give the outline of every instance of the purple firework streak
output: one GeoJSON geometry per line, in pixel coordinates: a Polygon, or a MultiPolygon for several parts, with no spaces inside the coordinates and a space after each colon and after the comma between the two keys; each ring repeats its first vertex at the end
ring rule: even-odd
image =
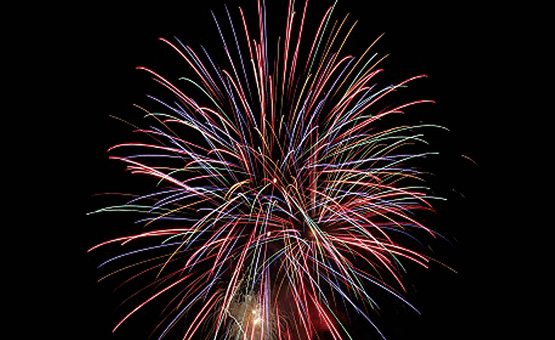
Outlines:
{"type": "Polygon", "coordinates": [[[124,204],[104,208],[94,212],[131,211],[145,215],[143,232],[108,240],[89,250],[116,244],[134,248],[104,261],[99,267],[117,266],[103,278],[127,274],[122,286],[134,282],[145,282],[144,287],[127,299],[135,302],[113,330],[156,301],[167,301],[155,332],[160,339],[178,328],[185,340],[203,335],[203,339],[259,339],[300,340],[318,339],[323,332],[333,339],[352,339],[348,332],[349,312],[363,318],[383,337],[370,315],[378,306],[370,291],[380,290],[399,299],[404,304],[415,309],[403,296],[404,263],[410,262],[426,268],[432,259],[409,246],[418,235],[438,236],[419,221],[417,212],[432,209],[430,192],[413,162],[433,152],[414,153],[415,145],[426,144],[421,131],[434,125],[399,125],[381,130],[375,122],[431,100],[418,100],[395,105],[388,104],[386,98],[424,76],[416,76],[382,88],[375,83],[383,70],[377,67],[384,58],[370,51],[381,35],[359,57],[343,54],[344,46],[356,23],[348,25],[348,16],[335,22],[332,17],[335,5],[327,9],[314,34],[305,33],[307,2],[299,13],[290,0],[282,36],[274,43],[268,40],[265,2],[259,0],[257,30],[251,31],[241,7],[235,20],[227,9],[227,23],[214,19],[223,44],[225,68],[204,49],[197,51],[177,40],[160,39],[180,56],[193,74],[177,85],[151,69],[138,67],[174,96],[171,102],[149,96],[164,112],[143,109],[152,126],[136,130],[148,137],[149,142],[121,143],[110,148],[110,158],[123,162],[131,173],[149,176],[157,180],[156,191],[128,199],[124,204]],[[270,45],[277,46],[277,53],[269,53],[270,45]]]}

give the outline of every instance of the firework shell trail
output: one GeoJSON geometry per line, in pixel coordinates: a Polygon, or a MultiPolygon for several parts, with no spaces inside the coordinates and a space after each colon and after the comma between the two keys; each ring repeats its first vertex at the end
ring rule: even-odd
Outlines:
{"type": "Polygon", "coordinates": [[[154,334],[160,339],[174,331],[187,340],[204,334],[203,339],[274,339],[285,340],[316,339],[325,332],[332,339],[349,339],[349,320],[355,315],[368,321],[378,337],[383,336],[372,318],[374,309],[379,307],[373,294],[380,291],[413,308],[403,297],[405,265],[409,262],[426,268],[431,260],[412,240],[419,236],[438,236],[418,220],[418,211],[432,210],[432,196],[414,162],[431,154],[425,147],[424,131],[433,125],[398,125],[381,128],[377,122],[404,112],[411,106],[433,102],[429,99],[399,103],[398,93],[425,76],[415,76],[395,84],[380,86],[382,59],[372,50],[379,37],[358,57],[342,51],[355,25],[348,17],[339,20],[333,19],[334,5],[327,10],[315,28],[306,28],[307,2],[298,10],[290,0],[279,39],[269,36],[265,1],[258,1],[258,22],[249,22],[241,7],[235,12],[226,7],[224,16],[213,15],[224,53],[216,58],[203,47],[195,50],[178,39],[159,39],[180,57],[189,70],[177,83],[149,68],[139,67],[166,91],[170,100],[148,96],[157,111],[143,109],[148,127],[135,129],[142,141],[117,144],[109,149],[110,158],[124,163],[130,172],[157,179],[153,192],[127,197],[124,203],[93,212],[131,211],[141,215],[142,229],[135,234],[111,239],[90,249],[105,248],[125,250],[99,265],[109,272],[101,279],[122,277],[122,286],[135,282],[144,286],[124,302],[128,309],[115,327],[114,331],[155,301],[163,301],[165,307],[154,334]]]}

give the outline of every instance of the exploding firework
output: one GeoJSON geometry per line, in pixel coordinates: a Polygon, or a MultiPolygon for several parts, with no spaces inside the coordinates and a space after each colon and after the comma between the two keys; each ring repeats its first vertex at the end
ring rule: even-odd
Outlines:
{"type": "Polygon", "coordinates": [[[103,262],[100,267],[116,267],[106,277],[128,275],[122,285],[142,281],[145,286],[127,300],[135,303],[113,330],[154,301],[165,301],[163,314],[155,331],[160,338],[177,329],[185,340],[201,334],[213,339],[271,339],[288,340],[315,339],[324,332],[332,339],[349,339],[350,314],[364,318],[381,335],[370,314],[378,306],[372,294],[380,289],[413,308],[403,297],[403,274],[407,261],[426,268],[430,259],[416,250],[416,234],[436,235],[419,221],[417,211],[432,210],[431,196],[414,161],[431,153],[415,153],[416,145],[425,144],[422,131],[430,125],[397,125],[382,129],[377,122],[430,99],[393,105],[386,99],[422,76],[416,76],[393,85],[377,86],[382,58],[371,51],[375,41],[358,57],[344,54],[343,48],[356,23],[348,26],[348,19],[333,21],[334,4],[325,13],[312,34],[305,27],[307,4],[298,12],[290,0],[282,36],[272,43],[269,38],[265,3],[259,0],[257,30],[251,30],[241,7],[235,20],[227,8],[225,24],[213,16],[223,44],[224,57],[217,61],[203,47],[200,53],[178,40],[159,39],[176,52],[190,68],[190,78],[181,78],[177,85],[151,69],[140,67],[173,96],[172,102],[149,96],[161,111],[144,110],[151,126],[137,129],[148,141],[124,143],[109,148],[110,158],[126,163],[128,171],[157,179],[155,192],[134,196],[121,205],[103,208],[96,212],[131,211],[144,215],[142,232],[109,240],[90,249],[116,244],[125,245],[124,252],[103,262]],[[278,48],[271,54],[270,45],[278,48]]]}

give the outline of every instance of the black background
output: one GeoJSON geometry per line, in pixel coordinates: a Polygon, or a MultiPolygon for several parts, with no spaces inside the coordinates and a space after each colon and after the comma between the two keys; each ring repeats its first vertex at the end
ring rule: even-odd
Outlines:
{"type": "MultiPolygon", "coordinates": [[[[429,78],[412,86],[411,92],[437,101],[426,121],[449,127],[451,133],[432,135],[432,148],[443,153],[432,165],[439,186],[444,185],[450,203],[439,205],[439,217],[435,225],[454,245],[434,244],[439,258],[457,270],[457,275],[439,266],[407,276],[412,285],[407,298],[422,312],[421,316],[401,307],[387,307],[374,319],[388,339],[482,339],[497,338],[523,330],[525,309],[519,304],[527,298],[519,284],[530,269],[520,263],[521,251],[513,245],[524,226],[515,215],[515,210],[524,209],[510,195],[521,196],[523,183],[514,169],[518,167],[511,155],[522,146],[518,140],[524,138],[521,114],[533,114],[532,108],[523,113],[515,101],[525,80],[516,81],[515,73],[519,73],[519,50],[530,48],[519,38],[525,22],[518,8],[498,8],[469,3],[442,5],[408,5],[395,2],[370,4],[362,1],[343,0],[338,3],[334,19],[342,19],[346,13],[359,22],[349,43],[354,54],[360,54],[380,33],[386,33],[375,49],[380,55],[392,53],[381,66],[387,71],[381,79],[392,82],[425,73],[429,78]],[[477,165],[459,156],[469,156],[477,165]]],[[[51,175],[44,190],[65,197],[60,202],[46,194],[47,217],[43,220],[53,231],[44,233],[46,242],[41,242],[44,264],[34,266],[46,268],[38,294],[43,299],[40,317],[48,326],[41,332],[57,334],[56,338],[89,339],[146,339],[155,314],[141,313],[112,335],[111,330],[123,313],[116,309],[122,298],[111,293],[114,284],[95,283],[101,274],[96,268],[105,254],[88,254],[87,249],[99,242],[134,231],[133,217],[92,217],[85,214],[110,202],[94,195],[102,192],[131,191],[136,182],[120,165],[108,160],[106,148],[130,138],[132,128],[108,117],[112,115],[140,121],[141,114],[132,105],[148,105],[145,95],[156,88],[148,76],[134,67],[145,66],[177,78],[187,74],[187,68],[171,50],[156,39],[176,37],[194,48],[202,44],[217,52],[221,43],[209,10],[214,10],[218,18],[225,22],[224,3],[228,5],[234,19],[238,19],[237,6],[242,6],[250,20],[256,20],[256,1],[206,0],[201,2],[172,4],[148,2],[133,5],[95,4],[66,9],[68,15],[58,14],[51,23],[55,28],[46,36],[51,48],[42,52],[54,54],[53,77],[64,84],[50,95],[50,100],[63,109],[48,123],[53,125],[43,139],[49,140],[47,156],[41,164],[51,175]]],[[[311,1],[309,23],[315,25],[332,1],[311,1]]],[[[364,331],[365,325],[355,330],[355,340],[379,338],[373,331],[364,331]]],[[[282,3],[283,8],[274,4],[268,15],[284,15],[287,1],[269,0],[269,4],[282,3]]]]}

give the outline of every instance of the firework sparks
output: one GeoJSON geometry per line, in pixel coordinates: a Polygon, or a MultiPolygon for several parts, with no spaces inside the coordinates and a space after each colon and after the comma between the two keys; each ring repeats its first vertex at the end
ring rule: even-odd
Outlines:
{"type": "MultiPolygon", "coordinates": [[[[146,112],[153,125],[136,131],[148,135],[150,142],[121,143],[109,149],[112,158],[125,163],[129,171],[158,179],[157,191],[99,211],[135,211],[145,215],[143,232],[108,240],[90,250],[117,243],[133,249],[106,260],[99,266],[118,265],[107,277],[129,274],[124,284],[135,281],[147,282],[141,293],[150,292],[121,319],[114,330],[153,301],[165,298],[168,302],[156,331],[161,339],[180,323],[184,340],[208,330],[213,339],[314,339],[324,331],[334,339],[349,339],[348,316],[342,310],[361,315],[377,330],[369,311],[378,307],[367,287],[377,287],[412,307],[403,297],[403,263],[409,261],[426,268],[430,258],[396,240],[421,232],[435,237],[435,233],[416,219],[414,212],[432,209],[429,193],[412,161],[431,153],[411,153],[409,146],[424,143],[422,130],[429,125],[376,128],[377,121],[417,104],[433,102],[425,99],[391,106],[384,98],[425,76],[415,76],[399,83],[383,87],[376,85],[382,59],[370,51],[375,41],[359,57],[343,54],[343,48],[355,25],[348,26],[348,18],[333,22],[334,5],[326,11],[313,36],[304,27],[308,4],[298,13],[290,0],[284,30],[277,44],[278,55],[271,55],[264,1],[258,1],[258,27],[253,33],[241,8],[235,21],[226,7],[227,23],[214,18],[225,52],[224,60],[216,60],[203,48],[201,54],[178,40],[159,39],[180,55],[193,74],[178,86],[152,69],[139,67],[174,96],[173,103],[149,96],[164,112],[146,112]]],[[[134,301],[144,295],[138,293],[128,299],[134,301]]]]}

